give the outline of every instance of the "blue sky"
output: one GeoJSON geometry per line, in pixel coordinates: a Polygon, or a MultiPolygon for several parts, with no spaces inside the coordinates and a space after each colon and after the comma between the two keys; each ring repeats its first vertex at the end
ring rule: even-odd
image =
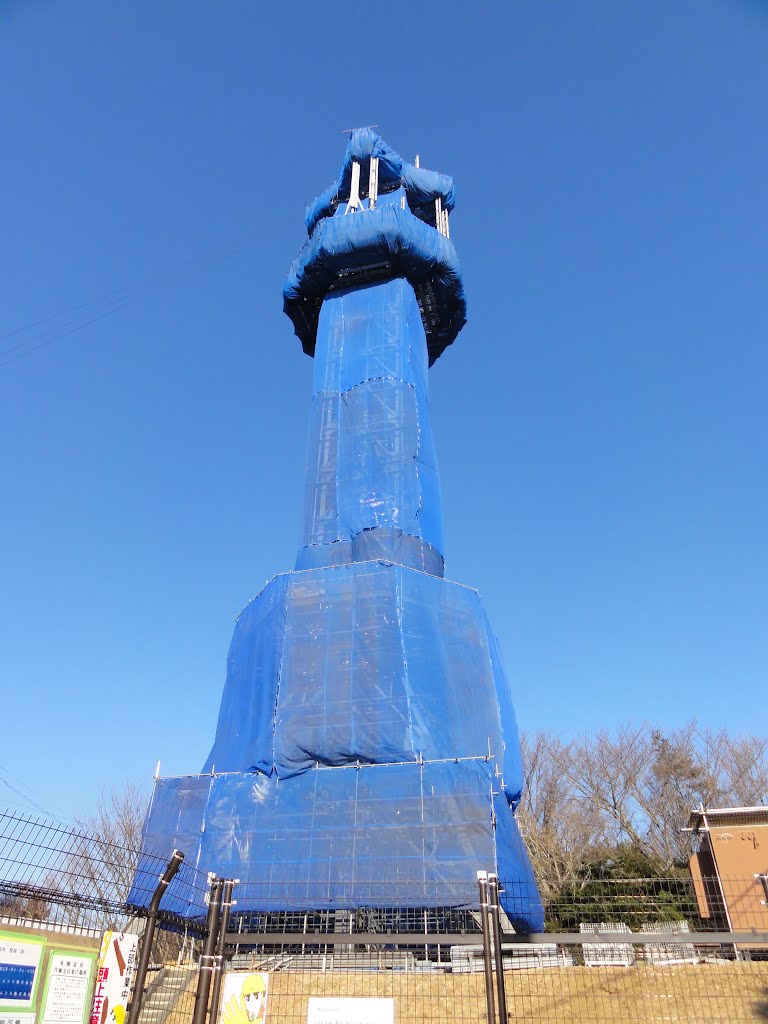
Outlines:
{"type": "Polygon", "coordinates": [[[159,758],[165,775],[199,771],[212,742],[234,617],[269,577],[292,567],[298,543],[311,367],[281,310],[282,278],[302,243],[304,205],[337,174],[347,128],[372,122],[404,157],[455,175],[458,198],[450,229],[465,269],[469,324],[431,373],[433,418],[443,485],[448,576],[480,589],[503,650],[521,726],[569,734],[630,719],[674,727],[696,713],[704,724],[764,734],[768,638],[767,544],[768,214],[768,4],[741,0],[516,0],[486,3],[292,4],[279,9],[247,0],[4,0],[0,9],[0,110],[5,154],[0,166],[0,545],[0,671],[2,730],[0,803],[72,817],[127,778],[148,782],[159,758]]]}

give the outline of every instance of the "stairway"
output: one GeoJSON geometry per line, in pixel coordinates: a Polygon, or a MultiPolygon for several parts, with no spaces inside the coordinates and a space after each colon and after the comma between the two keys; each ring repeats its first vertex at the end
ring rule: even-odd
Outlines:
{"type": "Polygon", "coordinates": [[[147,990],[139,1017],[139,1024],[165,1024],[186,992],[190,990],[190,998],[193,998],[197,971],[195,967],[183,966],[164,966],[160,971],[147,990]]]}

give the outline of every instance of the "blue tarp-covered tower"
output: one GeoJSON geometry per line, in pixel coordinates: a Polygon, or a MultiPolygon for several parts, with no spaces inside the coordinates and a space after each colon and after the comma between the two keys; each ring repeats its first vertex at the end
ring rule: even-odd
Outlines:
{"type": "Polygon", "coordinates": [[[307,211],[308,240],[289,272],[283,303],[306,352],[315,358],[301,544],[295,570],[274,578],[240,615],[233,636],[216,736],[202,775],[158,780],[144,830],[146,850],[181,849],[198,868],[249,883],[285,883],[316,906],[351,907],[367,900],[371,882],[384,906],[388,884],[402,904],[404,883],[420,883],[415,905],[450,905],[451,886],[466,895],[478,869],[496,870],[505,885],[505,909],[519,927],[541,928],[541,904],[514,817],[523,782],[511,690],[478,592],[444,578],[442,513],[438,474],[429,416],[427,371],[464,325],[466,309],[460,269],[447,224],[454,198],[452,178],[406,163],[371,129],[360,129],[349,139],[339,178],[307,211]]]}

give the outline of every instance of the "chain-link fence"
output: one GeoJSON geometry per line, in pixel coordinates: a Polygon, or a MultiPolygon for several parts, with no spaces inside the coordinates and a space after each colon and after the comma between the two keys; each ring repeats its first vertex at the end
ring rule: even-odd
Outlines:
{"type": "MultiPolygon", "coordinates": [[[[500,1024],[510,1021],[587,1023],[768,1021],[768,910],[765,878],[711,878],[585,879],[549,893],[544,933],[516,935],[511,922],[521,913],[520,894],[493,878],[441,884],[412,881],[343,885],[227,884],[183,864],[161,892],[153,942],[148,951],[148,970],[140,993],[134,989],[128,1024],[322,1024],[328,1020],[500,1024]]],[[[171,850],[142,862],[143,894],[134,890],[139,854],[84,834],[13,814],[0,817],[0,925],[24,933],[65,933],[97,940],[104,928],[145,932],[153,886],[167,869],[171,850]]]]}

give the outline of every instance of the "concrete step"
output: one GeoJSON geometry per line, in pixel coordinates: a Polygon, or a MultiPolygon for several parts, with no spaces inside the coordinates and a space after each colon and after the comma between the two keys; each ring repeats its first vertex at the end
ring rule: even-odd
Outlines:
{"type": "Polygon", "coordinates": [[[139,1018],[139,1024],[165,1024],[183,995],[196,982],[197,968],[167,966],[162,968],[146,992],[139,1018]]]}

